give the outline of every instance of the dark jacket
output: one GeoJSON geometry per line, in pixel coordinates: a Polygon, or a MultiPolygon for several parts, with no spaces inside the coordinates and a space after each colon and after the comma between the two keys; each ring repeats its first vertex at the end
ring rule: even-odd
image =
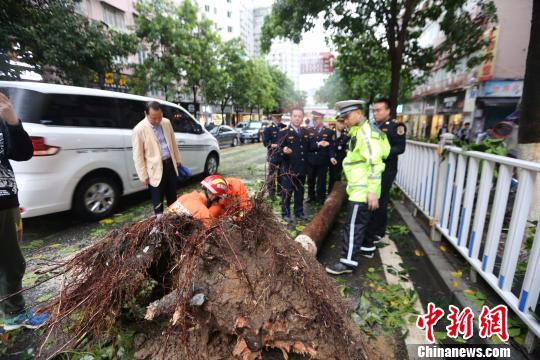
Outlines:
{"type": "Polygon", "coordinates": [[[379,129],[386,134],[391,147],[390,153],[388,157],[385,161],[386,165],[385,172],[397,171],[398,161],[398,156],[405,151],[406,143],[406,126],[402,123],[397,122],[396,120],[392,119],[378,125],[379,129]]]}
{"type": "Polygon", "coordinates": [[[315,150],[317,147],[313,138],[309,134],[309,130],[305,128],[299,128],[300,133],[298,135],[296,132],[290,125],[280,131],[279,136],[280,154],[282,160],[281,164],[282,168],[282,172],[288,172],[296,174],[306,174],[307,168],[307,157],[310,152],[315,150]],[[292,154],[284,154],[283,151],[284,147],[288,147],[292,150],[292,154]]]}
{"type": "Polygon", "coordinates": [[[335,134],[333,130],[327,128],[323,128],[319,130],[315,128],[310,128],[309,131],[310,136],[315,144],[315,150],[308,154],[308,163],[313,166],[328,165],[330,161],[330,159],[335,158],[334,138],[335,134]],[[330,145],[327,147],[318,147],[316,144],[322,141],[327,141],[330,145]]]}
{"type": "Polygon", "coordinates": [[[282,129],[286,127],[286,125],[281,123],[276,125],[273,121],[272,123],[264,129],[263,136],[263,144],[267,149],[267,153],[268,161],[274,164],[279,164],[281,161],[281,157],[279,154],[279,147],[272,149],[271,144],[278,144],[279,137],[279,133],[282,129]]]}
{"type": "Polygon", "coordinates": [[[14,126],[8,125],[0,118],[0,210],[15,208],[19,206],[18,197],[18,191],[13,170],[9,160],[22,161],[29,160],[33,154],[33,147],[32,142],[29,136],[24,130],[21,124],[14,126]]]}

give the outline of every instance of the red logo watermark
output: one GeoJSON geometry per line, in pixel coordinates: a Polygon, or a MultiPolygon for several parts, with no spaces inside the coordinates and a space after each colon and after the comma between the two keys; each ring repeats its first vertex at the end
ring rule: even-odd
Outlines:
{"type": "MultiPolygon", "coordinates": [[[[489,338],[496,335],[504,342],[509,340],[507,319],[508,311],[506,305],[499,305],[490,309],[489,307],[484,305],[478,319],[479,336],[483,338],[489,338]]],[[[471,308],[467,307],[461,311],[455,305],[449,305],[449,312],[447,317],[449,324],[446,328],[447,336],[451,338],[456,338],[461,335],[465,341],[473,336],[474,327],[473,322],[475,316],[471,308]]],[[[437,307],[434,303],[429,303],[426,314],[418,316],[416,326],[422,330],[426,330],[426,340],[431,344],[435,343],[434,328],[443,317],[445,313],[444,309],[437,307]]]]}

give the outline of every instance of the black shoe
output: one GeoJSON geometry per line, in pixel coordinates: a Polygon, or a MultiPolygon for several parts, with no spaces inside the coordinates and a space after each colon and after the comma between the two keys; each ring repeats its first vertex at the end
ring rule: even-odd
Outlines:
{"type": "Polygon", "coordinates": [[[384,238],[384,235],[383,237],[376,235],[372,238],[374,239],[372,240],[374,244],[381,242],[384,238]]]}
{"type": "Polygon", "coordinates": [[[359,254],[362,256],[366,258],[372,259],[374,256],[375,251],[367,251],[361,250],[360,249],[359,254]]]}
{"type": "Polygon", "coordinates": [[[333,275],[338,275],[352,273],[354,269],[340,262],[338,262],[334,264],[326,267],[326,272],[333,275]]]}

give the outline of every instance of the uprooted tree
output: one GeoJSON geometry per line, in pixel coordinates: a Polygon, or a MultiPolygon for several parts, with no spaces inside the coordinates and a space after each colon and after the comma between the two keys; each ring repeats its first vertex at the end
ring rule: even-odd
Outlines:
{"type": "Polygon", "coordinates": [[[69,337],[57,343],[52,352],[79,346],[81,339],[91,336],[95,339],[114,336],[115,324],[129,316],[132,323],[144,324],[144,338],[138,342],[135,358],[230,359],[257,359],[267,350],[281,351],[285,360],[291,352],[315,359],[380,359],[377,349],[367,347],[367,340],[350,319],[348,303],[338,294],[336,286],[313,256],[292,240],[261,198],[256,198],[253,209],[240,219],[223,218],[206,227],[189,217],[170,213],[160,220],[153,217],[112,231],[95,244],[79,253],[61,268],[64,277],[59,295],[45,307],[52,314],[48,334],[62,333],[62,329],[69,328],[69,337]],[[144,312],[127,312],[127,304],[137,303],[144,312]]]}

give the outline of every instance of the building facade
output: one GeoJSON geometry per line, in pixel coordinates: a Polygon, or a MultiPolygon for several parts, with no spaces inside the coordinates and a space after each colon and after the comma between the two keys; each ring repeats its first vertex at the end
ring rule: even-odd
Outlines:
{"type": "MultiPolygon", "coordinates": [[[[475,68],[467,68],[465,58],[452,73],[444,70],[442,64],[436,64],[431,76],[421,85],[416,88],[410,101],[402,106],[398,116],[400,120],[407,123],[410,136],[421,138],[435,138],[444,124],[453,133],[466,122],[471,124],[473,142],[476,134],[492,127],[501,121],[513,119],[522,93],[526,57],[530,33],[530,20],[532,12],[532,0],[519,0],[510,2],[502,0],[494,0],[497,10],[498,22],[487,28],[484,34],[488,46],[486,50],[491,57],[475,68]]],[[[430,44],[435,47],[443,41],[444,37],[435,22],[426,28],[421,40],[426,44],[430,44]]]]}

